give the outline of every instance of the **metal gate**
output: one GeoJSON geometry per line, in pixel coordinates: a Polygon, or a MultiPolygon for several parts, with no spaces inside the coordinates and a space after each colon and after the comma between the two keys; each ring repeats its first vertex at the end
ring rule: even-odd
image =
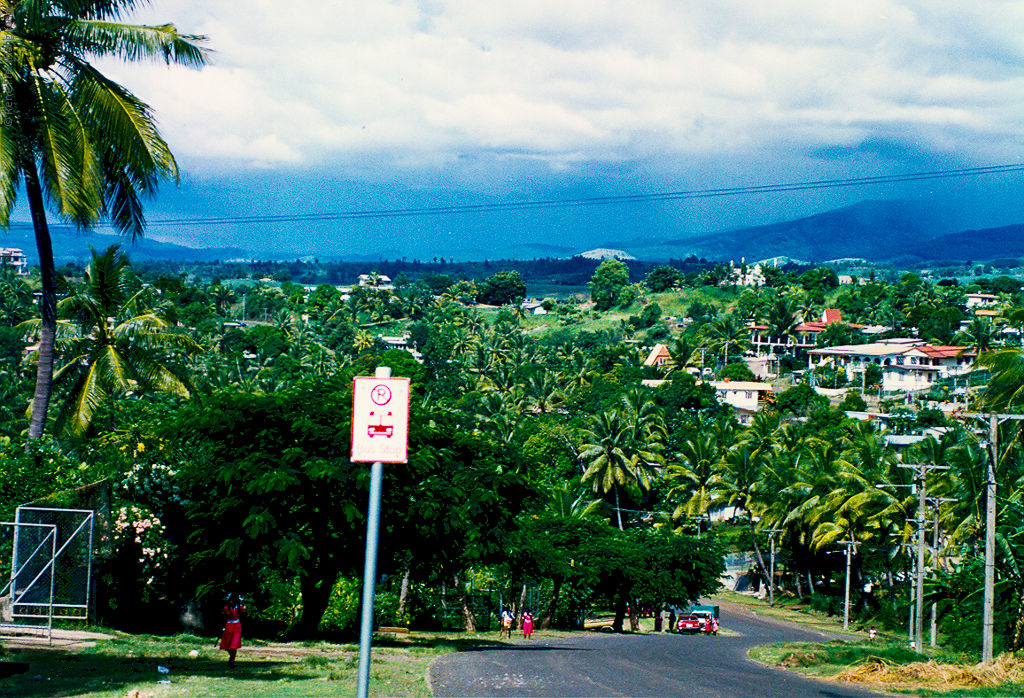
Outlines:
{"type": "Polygon", "coordinates": [[[0,522],[0,536],[4,538],[0,553],[4,569],[9,566],[10,578],[0,592],[0,627],[31,628],[45,628],[51,640],[54,619],[87,620],[91,582],[94,511],[23,506],[17,508],[14,522],[0,522]]]}

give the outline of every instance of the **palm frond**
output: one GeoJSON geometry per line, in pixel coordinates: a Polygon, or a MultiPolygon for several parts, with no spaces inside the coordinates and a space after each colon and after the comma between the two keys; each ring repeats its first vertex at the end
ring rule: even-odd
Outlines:
{"type": "Polygon", "coordinates": [[[131,62],[147,60],[159,60],[169,64],[200,67],[208,62],[209,50],[202,46],[207,40],[206,36],[180,34],[173,24],[149,26],[145,25],[134,25],[97,19],[83,19],[68,23],[64,33],[66,39],[65,50],[78,55],[112,56],[131,62]]]}

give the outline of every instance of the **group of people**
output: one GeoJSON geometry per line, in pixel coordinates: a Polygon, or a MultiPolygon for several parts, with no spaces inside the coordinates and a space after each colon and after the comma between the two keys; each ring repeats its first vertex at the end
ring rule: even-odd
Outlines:
{"type": "Polygon", "coordinates": [[[708,615],[703,617],[702,632],[706,634],[710,634],[717,635],[719,628],[719,623],[718,619],[708,615]]]}
{"type": "MultiPolygon", "coordinates": [[[[507,607],[502,610],[500,629],[500,637],[510,639],[515,623],[515,614],[507,607]]],[[[533,633],[534,617],[532,613],[528,610],[523,612],[522,619],[522,631],[525,639],[531,639],[533,633]]]]}
{"type": "MultiPolygon", "coordinates": [[[[707,614],[702,616],[700,628],[700,632],[707,634],[717,635],[719,628],[719,623],[718,618],[708,612],[707,614]]],[[[675,610],[673,607],[669,613],[667,625],[665,627],[665,631],[670,632],[679,632],[689,629],[684,626],[684,616],[680,616],[677,621],[675,610]]],[[[662,632],[662,616],[660,612],[655,618],[655,632],[662,632]]]]}

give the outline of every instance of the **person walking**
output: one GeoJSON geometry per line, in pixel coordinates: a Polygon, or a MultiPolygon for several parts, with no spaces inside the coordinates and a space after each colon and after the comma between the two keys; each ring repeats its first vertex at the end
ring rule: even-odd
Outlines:
{"type": "Polygon", "coordinates": [[[711,625],[713,635],[717,635],[719,628],[719,622],[717,618],[712,618],[711,625]]]}
{"type": "Polygon", "coordinates": [[[503,611],[501,617],[501,623],[500,638],[510,638],[512,628],[514,621],[514,616],[509,608],[507,606],[503,611]]]}
{"type": "Polygon", "coordinates": [[[523,615],[522,628],[525,639],[530,640],[533,632],[533,615],[530,611],[526,611],[523,615]]]}
{"type": "Polygon", "coordinates": [[[219,648],[228,652],[228,669],[234,669],[237,650],[241,648],[241,619],[246,610],[242,603],[242,597],[232,592],[228,598],[222,612],[226,619],[224,630],[220,641],[219,648]]]}

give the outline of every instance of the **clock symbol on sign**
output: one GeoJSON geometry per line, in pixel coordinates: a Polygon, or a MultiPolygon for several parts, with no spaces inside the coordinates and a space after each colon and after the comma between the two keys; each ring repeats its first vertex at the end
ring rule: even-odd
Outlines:
{"type": "Polygon", "coordinates": [[[391,390],[386,385],[380,384],[373,388],[370,395],[373,402],[378,405],[385,405],[391,400],[391,390]]]}

